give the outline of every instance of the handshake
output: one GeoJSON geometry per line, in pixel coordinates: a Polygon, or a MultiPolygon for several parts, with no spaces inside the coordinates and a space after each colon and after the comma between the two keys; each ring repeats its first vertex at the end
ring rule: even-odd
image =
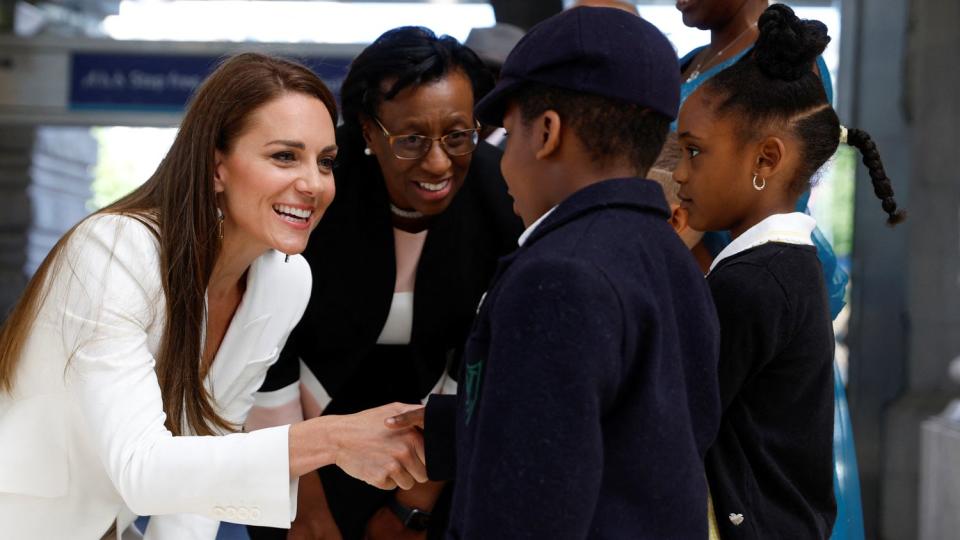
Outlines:
{"type": "Polygon", "coordinates": [[[323,416],[295,424],[290,429],[290,476],[300,476],[320,466],[334,464],[353,477],[384,490],[397,488],[406,489],[427,481],[426,462],[422,430],[424,423],[424,406],[394,403],[353,414],[323,416]]]}

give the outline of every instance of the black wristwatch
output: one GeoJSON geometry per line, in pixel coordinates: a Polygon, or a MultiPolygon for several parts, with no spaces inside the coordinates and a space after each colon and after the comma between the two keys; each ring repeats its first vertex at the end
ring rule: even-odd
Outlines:
{"type": "Polygon", "coordinates": [[[393,513],[397,516],[406,528],[416,531],[425,531],[429,528],[431,517],[430,513],[414,507],[408,507],[400,503],[392,496],[388,501],[388,506],[393,513]]]}

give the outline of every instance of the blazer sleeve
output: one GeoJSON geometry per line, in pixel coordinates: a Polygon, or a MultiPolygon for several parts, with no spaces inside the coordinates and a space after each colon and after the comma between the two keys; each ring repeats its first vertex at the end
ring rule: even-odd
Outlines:
{"type": "Polygon", "coordinates": [[[456,449],[455,426],[457,402],[457,395],[431,395],[425,406],[424,439],[425,448],[426,466],[429,478],[435,481],[441,481],[453,479],[456,473],[456,449]]]}
{"type": "Polygon", "coordinates": [[[145,227],[119,215],[89,218],[73,235],[64,253],[68,267],[56,273],[63,301],[58,303],[56,314],[62,322],[64,346],[72,352],[68,372],[76,404],[86,421],[85,427],[107,474],[129,508],[139,515],[191,513],[217,520],[288,528],[295,506],[288,469],[288,426],[220,436],[173,436],[164,426],[165,417],[155,363],[147,343],[163,321],[155,320],[156,306],[161,300],[157,242],[145,227]]]}

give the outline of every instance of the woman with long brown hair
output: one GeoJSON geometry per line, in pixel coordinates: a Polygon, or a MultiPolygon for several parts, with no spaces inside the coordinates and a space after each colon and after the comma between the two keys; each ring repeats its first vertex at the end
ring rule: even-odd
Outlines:
{"type": "Polygon", "coordinates": [[[300,253],[334,194],[336,104],[330,92],[310,70],[293,62],[256,54],[244,54],[228,59],[197,89],[172,147],[152,177],[133,193],[87,218],[66,234],[48,255],[0,331],[0,523],[12,538],[100,538],[124,529],[135,514],[152,515],[147,538],[214,538],[220,520],[288,527],[295,510],[296,478],[323,465],[335,464],[364,481],[387,489],[425,480],[420,437],[412,431],[394,435],[383,428],[383,418],[405,407],[396,404],[348,416],[330,416],[249,433],[240,433],[256,391],[303,312],[310,293],[311,273],[300,253]]]}

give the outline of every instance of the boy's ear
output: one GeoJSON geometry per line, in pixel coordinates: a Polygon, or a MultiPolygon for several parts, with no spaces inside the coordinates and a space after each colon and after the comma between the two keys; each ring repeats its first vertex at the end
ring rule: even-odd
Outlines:
{"type": "Polygon", "coordinates": [[[684,231],[688,228],[688,217],[689,219],[688,211],[684,208],[677,204],[672,204],[670,205],[672,213],[668,221],[678,235],[682,235],[684,231]]]}
{"type": "Polygon", "coordinates": [[[703,236],[703,232],[690,228],[689,223],[689,211],[679,205],[671,204],[672,213],[669,222],[681,239],[687,248],[692,250],[697,243],[699,243],[703,236]]]}
{"type": "Polygon", "coordinates": [[[784,168],[786,152],[786,146],[780,137],[770,136],[760,142],[755,173],[759,176],[766,179],[773,177],[784,168]]]}
{"type": "Polygon", "coordinates": [[[534,124],[534,134],[537,138],[536,145],[537,150],[535,157],[541,160],[546,159],[556,154],[560,148],[561,140],[561,120],[559,114],[553,110],[548,110],[541,114],[534,124]]]}

